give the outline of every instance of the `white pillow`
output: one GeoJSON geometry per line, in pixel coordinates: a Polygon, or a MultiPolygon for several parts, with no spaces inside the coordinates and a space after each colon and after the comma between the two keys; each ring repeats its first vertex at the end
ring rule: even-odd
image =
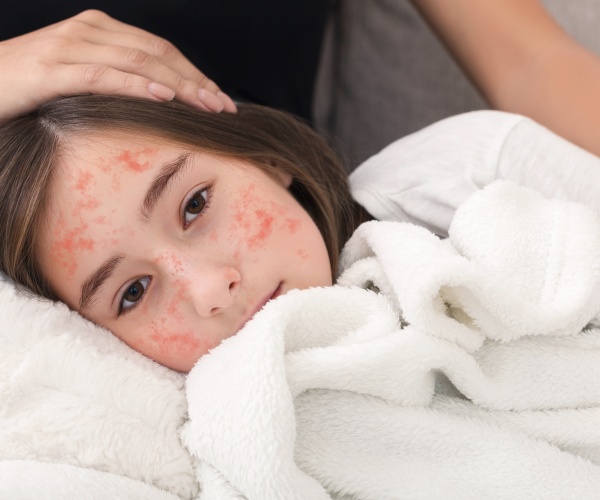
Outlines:
{"type": "Polygon", "coordinates": [[[6,277],[0,279],[0,460],[29,460],[67,464],[108,472],[143,481],[185,498],[190,498],[198,492],[190,457],[179,440],[179,430],[185,419],[187,407],[183,390],[184,376],[161,366],[131,349],[107,331],[89,322],[62,304],[23,294],[6,277]]]}

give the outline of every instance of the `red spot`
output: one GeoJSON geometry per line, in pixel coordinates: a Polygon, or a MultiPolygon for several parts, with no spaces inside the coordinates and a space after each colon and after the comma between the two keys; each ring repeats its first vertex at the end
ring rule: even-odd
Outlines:
{"type": "Polygon", "coordinates": [[[86,171],[82,172],[79,172],[77,180],[73,186],[73,190],[80,195],[75,205],[73,212],[74,217],[80,216],[82,211],[87,210],[94,210],[100,206],[99,200],[88,195],[89,188],[94,183],[94,178],[91,172],[86,171]]]}
{"type": "MultiPolygon", "coordinates": [[[[275,222],[285,215],[285,210],[279,205],[273,202],[266,203],[254,193],[255,189],[254,185],[250,185],[241,191],[232,211],[233,223],[231,227],[231,236],[240,238],[249,249],[255,249],[259,247],[263,247],[266,241],[273,232],[275,222]]],[[[299,228],[300,221],[289,218],[282,222],[289,230],[291,234],[299,228]]]]}
{"type": "Polygon", "coordinates": [[[74,187],[78,192],[82,193],[82,194],[86,192],[93,180],[93,176],[92,176],[91,172],[80,172],[79,177],[74,187]]]}
{"type": "Polygon", "coordinates": [[[113,170],[114,162],[104,157],[100,157],[96,159],[96,163],[102,172],[109,173],[113,170]]]}
{"type": "Polygon", "coordinates": [[[120,192],[121,190],[120,177],[118,173],[114,172],[113,171],[111,183],[111,188],[116,192],[120,192]]]}
{"type": "Polygon", "coordinates": [[[250,228],[251,222],[246,212],[240,210],[234,214],[234,219],[237,224],[242,228],[246,230],[250,228]]]}
{"type": "Polygon", "coordinates": [[[58,229],[58,239],[53,243],[51,252],[53,260],[66,269],[69,276],[73,276],[77,268],[77,253],[84,251],[93,251],[95,244],[94,240],[90,238],[86,238],[82,236],[87,228],[87,224],[82,224],[70,230],[64,230],[64,221],[59,220],[58,229]]]}
{"type": "Polygon", "coordinates": [[[302,249],[298,249],[296,253],[302,260],[308,260],[309,256],[309,254],[306,250],[302,249]]]}
{"type": "Polygon", "coordinates": [[[298,229],[300,226],[300,220],[298,219],[294,219],[288,218],[284,221],[290,234],[294,234],[298,229]]]}
{"type": "Polygon", "coordinates": [[[148,336],[155,344],[162,354],[169,353],[177,354],[182,353],[186,353],[190,351],[195,351],[199,348],[201,344],[200,340],[196,338],[192,332],[177,333],[163,332],[155,330],[156,331],[148,336]]]}
{"type": "MultiPolygon", "coordinates": [[[[181,259],[174,254],[171,254],[166,257],[172,268],[176,273],[180,274],[183,272],[184,268],[181,259]]],[[[184,287],[183,282],[180,287],[184,287]]]]}
{"type": "Polygon", "coordinates": [[[176,280],[172,286],[176,289],[174,296],[170,300],[167,306],[166,311],[170,318],[179,320],[184,319],[179,309],[179,305],[185,298],[188,292],[187,287],[187,283],[180,280],[176,280]]]}
{"type": "Polygon", "coordinates": [[[126,168],[132,171],[137,172],[143,172],[149,169],[150,165],[149,161],[142,161],[141,156],[153,150],[143,150],[134,153],[130,151],[125,151],[120,155],[116,157],[116,160],[124,164],[126,168]]]}
{"type": "Polygon", "coordinates": [[[107,221],[105,216],[99,216],[92,220],[92,222],[93,222],[100,225],[104,225],[107,224],[107,221]]]}
{"type": "Polygon", "coordinates": [[[91,211],[99,207],[101,203],[99,200],[93,197],[89,197],[84,199],[80,199],[76,204],[73,211],[73,216],[75,217],[81,214],[82,211],[87,210],[91,211]]]}
{"type": "Polygon", "coordinates": [[[248,238],[248,247],[253,248],[259,244],[264,242],[268,236],[272,233],[274,220],[273,216],[261,209],[255,211],[256,219],[258,223],[257,232],[248,238]]]}
{"type": "MultiPolygon", "coordinates": [[[[154,264],[159,265],[163,263],[170,267],[171,272],[176,274],[180,274],[183,272],[184,268],[182,260],[174,253],[165,252],[152,260],[154,264]]],[[[181,287],[184,283],[178,280],[175,285],[181,287]]]]}
{"type": "Polygon", "coordinates": [[[129,237],[133,237],[135,234],[133,230],[130,226],[126,226],[117,229],[113,229],[111,234],[114,236],[119,235],[124,235],[129,237]]]}

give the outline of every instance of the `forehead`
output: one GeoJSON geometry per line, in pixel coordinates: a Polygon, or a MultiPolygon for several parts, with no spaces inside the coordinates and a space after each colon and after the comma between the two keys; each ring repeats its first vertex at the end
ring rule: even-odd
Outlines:
{"type": "Polygon", "coordinates": [[[179,156],[192,152],[192,147],[154,136],[138,133],[104,132],[89,134],[77,134],[62,143],[48,197],[48,207],[73,203],[79,197],[76,208],[87,209],[100,205],[97,201],[91,199],[92,192],[95,196],[117,198],[125,191],[132,196],[150,183],[160,168],[179,156]]]}
{"type": "Polygon", "coordinates": [[[163,156],[179,151],[189,151],[193,148],[175,142],[153,136],[142,134],[104,132],[106,133],[82,134],[75,135],[63,142],[58,160],[59,171],[65,172],[93,168],[100,172],[118,171],[127,174],[141,174],[150,170],[157,165],[151,160],[159,159],[163,156]]]}
{"type": "MultiPolygon", "coordinates": [[[[118,137],[109,134],[75,136],[65,142],[57,164],[47,198],[45,216],[37,242],[38,252],[43,249],[56,267],[60,267],[70,279],[78,277],[79,263],[102,250],[99,246],[108,244],[118,236],[115,232],[123,220],[124,207],[130,206],[143,195],[144,190],[161,164],[182,150],[180,146],[159,141],[142,135],[118,137]]],[[[56,282],[49,275],[51,281],[56,289],[56,282]]],[[[45,269],[52,274],[52,269],[45,269]]]]}

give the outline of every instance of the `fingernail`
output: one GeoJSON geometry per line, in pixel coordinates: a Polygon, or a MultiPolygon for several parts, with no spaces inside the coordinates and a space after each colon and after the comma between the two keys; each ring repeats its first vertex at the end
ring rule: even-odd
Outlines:
{"type": "Polygon", "coordinates": [[[219,91],[216,95],[224,105],[224,107],[225,111],[234,113],[237,112],[237,107],[235,103],[228,95],[221,91],[219,91]]]}
{"type": "Polygon", "coordinates": [[[203,88],[201,88],[198,93],[199,98],[204,104],[206,106],[212,111],[216,112],[220,112],[225,108],[224,104],[216,95],[209,91],[203,88]]]}
{"type": "Polygon", "coordinates": [[[153,96],[159,100],[164,101],[171,101],[175,96],[175,91],[159,83],[155,82],[152,82],[147,85],[148,90],[153,96]]]}

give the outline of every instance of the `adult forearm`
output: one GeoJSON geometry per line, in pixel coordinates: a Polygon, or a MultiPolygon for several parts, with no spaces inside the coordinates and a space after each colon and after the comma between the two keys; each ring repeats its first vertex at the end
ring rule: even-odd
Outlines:
{"type": "Polygon", "coordinates": [[[495,108],[527,115],[577,144],[600,155],[600,100],[596,96],[600,83],[600,58],[585,49],[566,34],[537,0],[413,0],[413,2],[487,100],[495,108]]]}

